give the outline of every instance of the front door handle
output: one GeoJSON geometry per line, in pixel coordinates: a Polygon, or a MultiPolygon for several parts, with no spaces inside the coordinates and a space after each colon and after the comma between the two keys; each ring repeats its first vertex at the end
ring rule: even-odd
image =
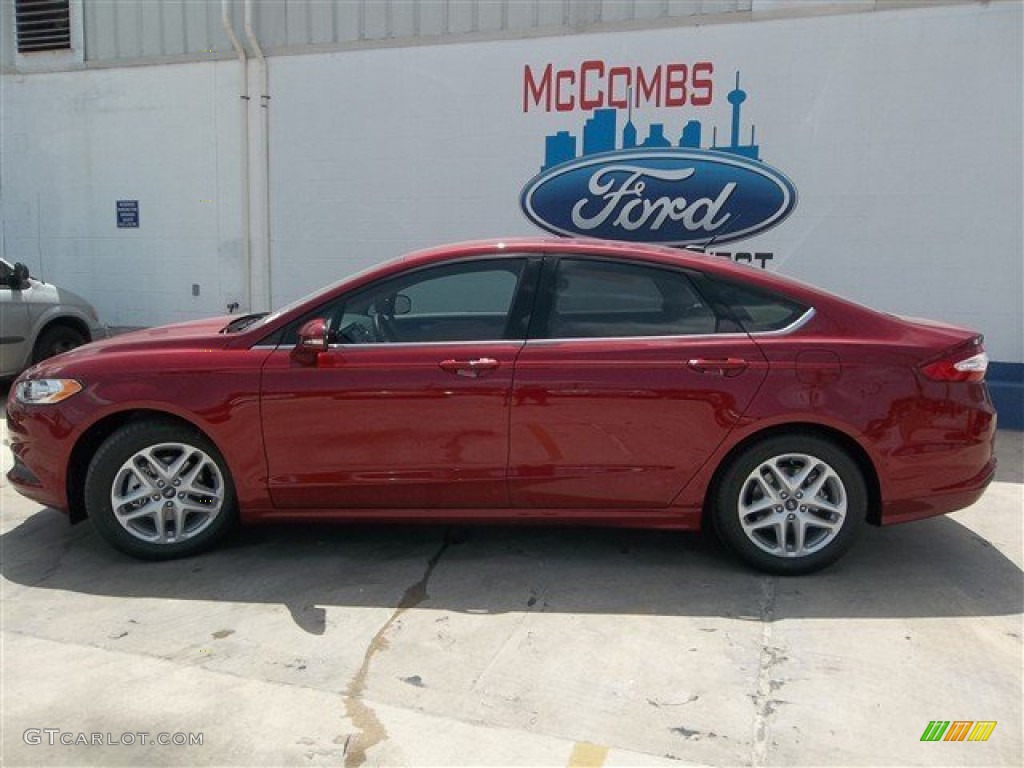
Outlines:
{"type": "Polygon", "coordinates": [[[694,371],[728,377],[736,376],[743,372],[749,365],[743,358],[719,358],[715,359],[703,358],[692,359],[688,361],[688,366],[694,371]]]}
{"type": "Polygon", "coordinates": [[[439,363],[440,368],[446,372],[465,377],[474,378],[487,374],[497,369],[500,365],[499,361],[492,358],[485,357],[468,360],[447,359],[439,363]]]}

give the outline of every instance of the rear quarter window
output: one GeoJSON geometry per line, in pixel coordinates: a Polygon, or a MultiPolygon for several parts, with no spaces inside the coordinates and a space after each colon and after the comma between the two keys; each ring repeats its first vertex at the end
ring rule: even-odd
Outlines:
{"type": "Polygon", "coordinates": [[[748,333],[777,331],[785,328],[797,321],[807,310],[808,306],[774,292],[718,278],[709,278],[717,302],[727,309],[748,333]]]}

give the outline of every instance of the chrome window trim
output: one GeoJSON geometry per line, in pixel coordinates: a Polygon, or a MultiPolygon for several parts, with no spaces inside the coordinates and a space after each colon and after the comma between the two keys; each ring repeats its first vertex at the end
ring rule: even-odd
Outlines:
{"type": "MultiPolygon", "coordinates": [[[[735,339],[785,336],[794,332],[807,324],[816,315],[814,307],[809,307],[800,317],[782,329],[750,333],[684,334],[649,336],[626,336],[574,337],[513,340],[476,340],[433,342],[408,342],[352,344],[331,344],[328,348],[332,350],[341,349],[430,347],[445,347],[481,344],[509,346],[526,344],[545,345],[567,342],[651,341],[665,341],[735,339]]],[[[257,345],[250,349],[277,349],[281,345],[257,345]]]]}
{"type": "Polygon", "coordinates": [[[327,347],[331,350],[342,349],[387,348],[430,347],[441,347],[464,346],[477,344],[484,345],[495,345],[508,346],[525,344],[525,340],[503,340],[477,340],[455,341],[423,342],[379,342],[356,344],[332,344],[327,347]]]}
{"type": "MultiPolygon", "coordinates": [[[[508,346],[515,345],[548,345],[569,342],[650,341],[708,340],[777,337],[789,335],[806,325],[816,315],[814,307],[810,307],[799,317],[783,329],[750,333],[690,334],[682,334],[645,336],[564,337],[560,338],[447,341],[439,342],[379,342],[360,344],[330,344],[328,350],[375,348],[445,347],[479,344],[508,346]]],[[[279,349],[282,345],[256,345],[249,349],[279,349]]]]}
{"type": "Polygon", "coordinates": [[[686,334],[647,336],[564,337],[556,338],[530,339],[525,343],[538,345],[568,342],[599,342],[622,341],[664,341],[734,339],[773,337],[784,336],[794,332],[808,323],[815,315],[814,307],[809,307],[801,316],[782,329],[750,333],[686,334]]]}
{"type": "Polygon", "coordinates": [[[796,331],[808,323],[816,314],[813,306],[807,309],[801,316],[784,328],[772,331],[767,331],[757,332],[750,334],[753,337],[767,337],[784,336],[796,331]]]}
{"type": "MultiPolygon", "coordinates": [[[[379,348],[437,347],[463,346],[476,344],[497,345],[507,346],[524,344],[525,340],[495,340],[491,341],[481,340],[470,340],[468,341],[419,342],[377,342],[357,344],[329,344],[328,350],[379,348]]],[[[249,348],[253,350],[260,349],[266,349],[270,350],[283,349],[290,351],[294,346],[277,345],[257,345],[249,348]]]]}
{"type": "Polygon", "coordinates": [[[647,336],[616,336],[594,337],[573,337],[530,339],[527,344],[546,345],[570,342],[605,342],[638,341],[669,341],[723,339],[747,339],[751,335],[744,333],[723,333],[719,334],[698,334],[647,336]]]}

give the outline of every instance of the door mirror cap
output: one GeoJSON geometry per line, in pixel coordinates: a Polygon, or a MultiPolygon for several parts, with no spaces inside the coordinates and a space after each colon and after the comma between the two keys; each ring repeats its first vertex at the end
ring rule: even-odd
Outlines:
{"type": "Polygon", "coordinates": [[[327,325],[323,318],[315,318],[302,325],[298,333],[298,341],[292,352],[292,357],[306,365],[316,365],[318,355],[328,350],[327,325]]]}
{"type": "Polygon", "coordinates": [[[10,288],[18,290],[22,289],[27,285],[30,274],[27,266],[23,263],[17,262],[14,266],[11,274],[7,279],[10,288]]]}

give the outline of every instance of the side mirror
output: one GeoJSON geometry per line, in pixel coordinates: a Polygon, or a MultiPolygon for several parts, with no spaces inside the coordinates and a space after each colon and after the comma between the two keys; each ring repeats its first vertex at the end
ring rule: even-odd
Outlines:
{"type": "Polygon", "coordinates": [[[8,279],[9,286],[13,289],[19,290],[25,287],[29,278],[29,268],[23,263],[17,262],[14,266],[11,274],[8,279]]]}
{"type": "Polygon", "coordinates": [[[322,318],[316,318],[305,323],[298,332],[298,341],[291,354],[294,359],[305,365],[315,365],[319,354],[328,350],[327,327],[326,321],[322,318]]]}
{"type": "Polygon", "coordinates": [[[394,298],[393,315],[405,315],[410,313],[412,309],[412,303],[410,298],[404,294],[397,294],[394,298]]]}

